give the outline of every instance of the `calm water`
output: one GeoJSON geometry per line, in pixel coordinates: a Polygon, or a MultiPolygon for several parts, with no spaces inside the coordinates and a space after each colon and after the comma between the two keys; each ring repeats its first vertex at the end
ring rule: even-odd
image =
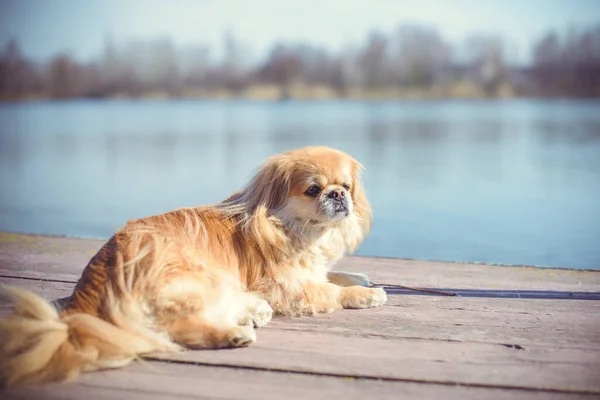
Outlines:
{"type": "Polygon", "coordinates": [[[327,144],[351,153],[366,166],[366,185],[375,213],[374,230],[359,250],[359,254],[408,258],[600,269],[600,102],[545,101],[331,102],[306,102],[272,103],[177,101],[116,101],[14,104],[0,104],[0,230],[22,232],[105,238],[128,220],[177,208],[217,202],[244,184],[254,167],[265,157],[281,151],[311,144],[327,144]]]}

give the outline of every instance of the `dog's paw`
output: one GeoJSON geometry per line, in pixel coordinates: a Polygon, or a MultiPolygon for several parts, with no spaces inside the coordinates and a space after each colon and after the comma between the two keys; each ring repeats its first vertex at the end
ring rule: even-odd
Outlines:
{"type": "Polygon", "coordinates": [[[254,329],[250,326],[236,326],[230,330],[227,334],[227,347],[239,348],[240,347],[246,347],[255,342],[256,342],[256,333],[254,329]]]}
{"type": "Polygon", "coordinates": [[[272,318],[273,314],[273,310],[267,301],[259,298],[257,302],[254,306],[250,311],[253,325],[256,329],[262,327],[268,323],[272,318]]]}
{"type": "Polygon", "coordinates": [[[387,299],[387,295],[384,289],[380,288],[351,287],[346,289],[343,293],[343,302],[344,308],[356,308],[360,309],[377,307],[386,303],[387,299]]]}
{"type": "Polygon", "coordinates": [[[382,288],[372,288],[374,289],[370,289],[370,296],[367,297],[366,302],[366,307],[368,308],[381,306],[387,302],[387,295],[384,289],[382,288]]]}

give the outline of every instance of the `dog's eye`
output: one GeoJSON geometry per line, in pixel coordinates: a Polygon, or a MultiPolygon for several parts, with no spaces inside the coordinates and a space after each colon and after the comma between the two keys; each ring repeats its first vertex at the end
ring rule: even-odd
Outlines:
{"type": "Polygon", "coordinates": [[[346,184],[343,184],[342,186],[345,190],[349,191],[350,189],[350,185],[346,184]]]}
{"type": "Polygon", "coordinates": [[[315,197],[321,192],[321,188],[319,186],[315,185],[311,186],[305,191],[305,193],[308,196],[315,197]]]}

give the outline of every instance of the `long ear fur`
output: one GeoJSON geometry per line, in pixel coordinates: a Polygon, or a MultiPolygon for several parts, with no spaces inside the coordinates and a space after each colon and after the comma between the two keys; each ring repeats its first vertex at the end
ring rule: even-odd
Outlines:
{"type": "Polygon", "coordinates": [[[218,206],[224,211],[234,213],[241,217],[240,221],[245,236],[244,243],[249,239],[260,251],[261,257],[272,261],[287,257],[288,240],[283,231],[274,225],[271,219],[273,211],[282,206],[285,202],[290,190],[292,169],[286,160],[278,155],[268,159],[258,170],[247,186],[242,190],[232,195],[218,206]]]}
{"type": "Polygon", "coordinates": [[[283,205],[290,191],[291,179],[291,170],[284,160],[277,158],[269,159],[257,174],[253,183],[254,188],[259,196],[258,203],[270,210],[276,209],[283,205]]]}
{"type": "Polygon", "coordinates": [[[241,201],[253,212],[262,209],[270,211],[282,206],[286,199],[290,189],[291,181],[291,168],[287,165],[287,161],[281,157],[275,156],[267,160],[259,169],[248,185],[239,195],[239,201],[241,201]]]}
{"type": "Polygon", "coordinates": [[[369,234],[371,227],[373,216],[372,208],[366,196],[366,193],[362,181],[361,175],[363,168],[361,164],[354,160],[352,169],[353,177],[353,183],[351,187],[351,193],[354,204],[354,209],[356,214],[359,218],[359,222],[362,232],[364,238],[369,234]]]}

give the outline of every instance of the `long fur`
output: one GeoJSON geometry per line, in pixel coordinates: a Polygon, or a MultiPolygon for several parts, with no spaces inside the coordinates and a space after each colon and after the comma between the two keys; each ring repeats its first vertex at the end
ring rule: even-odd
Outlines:
{"type": "Polygon", "coordinates": [[[256,340],[255,329],[267,323],[273,314],[304,315],[341,309],[375,307],[386,302],[384,290],[364,287],[367,277],[330,271],[331,267],[346,254],[354,251],[370,231],[372,212],[360,179],[361,165],[347,154],[325,147],[308,147],[281,154],[266,160],[246,187],[216,205],[182,209],[133,221],[114,234],[89,262],[63,310],[59,312],[33,293],[4,286],[4,291],[15,305],[15,312],[0,321],[0,386],[6,387],[66,380],[83,371],[122,366],[139,356],[158,351],[179,351],[185,348],[215,348],[247,346],[256,340]],[[347,208],[344,218],[332,213],[332,191],[344,196],[347,208]],[[319,181],[323,192],[314,198],[306,195],[306,187],[319,181]]]}

